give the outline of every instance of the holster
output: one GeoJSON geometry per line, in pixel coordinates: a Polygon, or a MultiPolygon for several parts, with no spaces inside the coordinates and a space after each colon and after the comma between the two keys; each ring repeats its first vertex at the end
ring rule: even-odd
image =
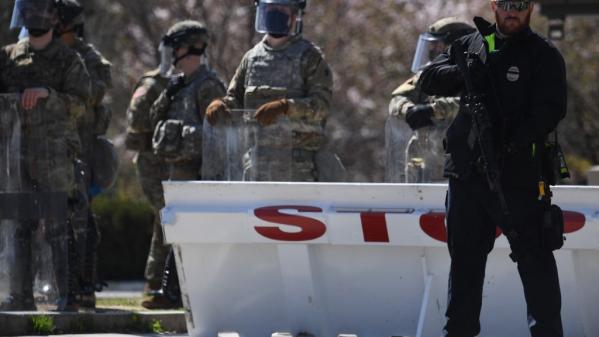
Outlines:
{"type": "Polygon", "coordinates": [[[541,231],[541,243],[543,248],[548,251],[554,251],[562,248],[565,240],[564,235],[564,224],[563,213],[560,207],[556,205],[551,205],[547,204],[544,209],[543,220],[541,231]]]}

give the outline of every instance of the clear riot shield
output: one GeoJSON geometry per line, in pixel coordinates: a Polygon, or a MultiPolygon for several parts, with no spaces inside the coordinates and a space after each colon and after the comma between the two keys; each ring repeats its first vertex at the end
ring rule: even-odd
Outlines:
{"type": "Polygon", "coordinates": [[[443,174],[444,157],[443,142],[446,130],[449,124],[446,122],[439,123],[434,126],[420,129],[416,131],[411,130],[406,122],[394,116],[390,116],[387,121],[386,126],[386,181],[394,183],[427,183],[440,182],[444,181],[443,174]]]}
{"type": "Polygon", "coordinates": [[[246,149],[244,152],[242,161],[243,169],[243,181],[274,181],[285,182],[292,181],[293,143],[293,135],[291,122],[287,116],[279,116],[273,125],[265,127],[261,126],[254,117],[256,110],[246,110],[242,112],[243,118],[243,143],[246,149]]]}
{"type": "Polygon", "coordinates": [[[243,120],[243,114],[239,111],[233,111],[231,119],[213,126],[205,119],[203,125],[202,180],[215,181],[240,181],[243,179],[242,158],[246,147],[244,143],[245,126],[243,120]]]}
{"type": "Polygon", "coordinates": [[[68,159],[65,131],[69,125],[65,112],[52,114],[45,106],[45,102],[41,100],[36,108],[26,111],[21,108],[19,94],[0,94],[0,261],[0,311],[18,311],[39,309],[63,310],[67,302],[69,273],[68,265],[68,251],[69,233],[67,225],[67,192],[72,185],[73,165],[68,159]]]}

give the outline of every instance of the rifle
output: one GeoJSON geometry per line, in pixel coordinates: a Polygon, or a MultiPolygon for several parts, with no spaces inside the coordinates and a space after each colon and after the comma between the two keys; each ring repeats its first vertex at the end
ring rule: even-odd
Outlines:
{"type": "Polygon", "coordinates": [[[477,95],[475,90],[467,63],[466,54],[459,43],[456,43],[452,46],[456,56],[456,64],[463,75],[467,94],[465,98],[465,106],[469,113],[472,119],[472,124],[468,142],[472,150],[477,145],[480,152],[479,164],[481,169],[484,173],[490,190],[495,194],[499,201],[501,212],[501,216],[497,222],[510,243],[511,252],[510,257],[514,262],[517,262],[525,257],[525,253],[518,234],[511,224],[511,215],[505,197],[501,183],[501,175],[495,151],[490,119],[489,112],[481,100],[480,95],[477,95]]]}

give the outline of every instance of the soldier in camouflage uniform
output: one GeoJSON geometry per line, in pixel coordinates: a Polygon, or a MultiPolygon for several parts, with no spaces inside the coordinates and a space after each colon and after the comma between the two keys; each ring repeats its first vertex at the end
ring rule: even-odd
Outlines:
{"type": "MultiPolygon", "coordinates": [[[[207,67],[204,54],[209,42],[209,32],[201,22],[189,20],[177,23],[170,28],[161,43],[162,59],[161,69],[168,69],[173,66],[178,75],[172,77],[166,87],[150,109],[151,125],[156,125],[152,143],[154,152],[168,164],[168,180],[201,180],[202,150],[202,126],[206,109],[212,100],[225,94],[225,86],[215,73],[207,67]]],[[[173,253],[171,248],[166,264],[161,292],[141,304],[145,307],[151,309],[174,307],[180,306],[181,299],[176,276],[173,253]]]]}
{"type": "Polygon", "coordinates": [[[154,210],[153,232],[150,249],[146,265],[145,274],[146,282],[145,293],[149,295],[153,292],[160,290],[165,266],[165,262],[169,249],[165,244],[160,219],[160,211],[164,206],[164,201],[162,181],[168,180],[168,169],[165,161],[153,153],[152,146],[152,139],[154,127],[150,121],[150,108],[168,84],[168,78],[159,69],[145,73],[137,84],[127,112],[127,120],[128,124],[126,144],[127,149],[138,152],[134,159],[140,184],[145,195],[154,210]]]}
{"type": "MultiPolygon", "coordinates": [[[[292,131],[291,180],[308,182],[317,180],[316,154],[326,143],[324,129],[330,108],[333,82],[332,73],[319,48],[302,37],[301,18],[306,5],[306,0],[263,0],[256,2],[257,7],[256,24],[257,32],[266,33],[265,38],[245,54],[229,86],[226,97],[213,101],[207,111],[207,119],[212,125],[231,117],[231,109],[256,109],[255,118],[263,126],[270,126],[281,116],[287,116],[291,122],[292,131]]],[[[255,167],[261,163],[250,163],[255,167]]]]}
{"type": "Polygon", "coordinates": [[[153,151],[169,163],[169,180],[193,180],[200,179],[201,167],[202,127],[205,111],[212,100],[225,94],[225,87],[221,80],[204,63],[205,58],[204,53],[208,43],[209,37],[207,29],[200,23],[196,21],[183,21],[170,28],[162,42],[163,58],[163,65],[172,63],[181,74],[172,77],[169,83],[151,109],[151,118],[156,127],[153,142],[153,151]]]}
{"type": "MultiPolygon", "coordinates": [[[[85,175],[82,179],[84,192],[88,197],[88,207],[73,211],[74,215],[72,221],[75,239],[77,243],[77,257],[81,260],[78,264],[79,270],[72,270],[78,272],[77,276],[81,291],[79,305],[85,308],[95,308],[95,292],[97,285],[97,248],[99,241],[99,230],[96,224],[91,208],[91,202],[94,195],[98,193],[98,187],[94,185],[93,177],[102,173],[94,172],[93,168],[99,166],[94,161],[94,154],[100,152],[94,147],[97,143],[97,138],[106,134],[110,121],[111,116],[110,112],[102,103],[103,98],[112,85],[111,65],[93,46],[82,39],[84,22],[83,13],[84,7],[76,0],[56,0],[59,18],[59,23],[55,32],[62,42],[74,50],[82,57],[92,82],[90,99],[87,103],[88,111],[78,124],[78,132],[82,146],[81,158],[83,162],[85,175]]],[[[100,158],[107,161],[112,158],[100,158]]]]}
{"type": "MultiPolygon", "coordinates": [[[[424,94],[416,84],[419,78],[422,69],[438,55],[444,51],[455,39],[473,32],[474,28],[453,16],[439,20],[430,26],[428,32],[421,35],[412,67],[412,71],[416,74],[392,92],[392,99],[389,106],[389,118],[395,118],[404,119],[412,130],[422,132],[416,141],[422,143],[428,141],[427,137],[434,135],[425,131],[432,127],[443,127],[456,116],[459,108],[459,97],[431,97],[424,94]]],[[[439,161],[439,165],[427,168],[432,171],[431,180],[442,180],[442,163],[439,161]]],[[[439,156],[444,152],[439,151],[439,156]]],[[[421,144],[423,149],[426,145],[421,144]]]]}
{"type": "MultiPolygon", "coordinates": [[[[16,0],[11,28],[26,27],[29,32],[29,38],[22,39],[18,43],[4,47],[0,52],[0,85],[6,93],[21,93],[21,106],[25,111],[44,110],[40,120],[32,120],[25,114],[23,129],[24,148],[21,154],[21,184],[35,192],[68,191],[70,195],[66,194],[63,207],[67,208],[67,201],[74,202],[74,171],[73,160],[81,150],[75,124],[86,112],[86,103],[90,97],[90,78],[81,59],[76,53],[53,38],[53,28],[58,19],[55,3],[51,0],[16,0]],[[45,148],[39,144],[49,144],[45,148]]],[[[33,294],[31,234],[42,221],[20,221],[17,227],[15,241],[15,263],[11,272],[10,297],[0,305],[0,310],[35,310],[33,294]]],[[[66,222],[48,224],[46,220],[45,226],[47,239],[51,244],[59,296],[58,310],[75,310],[75,291],[66,287],[70,264],[55,260],[68,255],[63,252],[65,238],[62,234],[70,231],[66,222]]]]}

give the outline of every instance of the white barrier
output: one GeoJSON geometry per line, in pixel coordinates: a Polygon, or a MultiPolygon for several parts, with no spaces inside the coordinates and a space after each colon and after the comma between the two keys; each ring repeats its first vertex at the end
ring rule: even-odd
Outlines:
{"type": "MultiPolygon", "coordinates": [[[[266,337],[275,332],[308,332],[318,337],[354,334],[361,337],[422,336],[439,336],[444,322],[449,258],[444,240],[444,204],[446,185],[428,185],[336,184],[172,182],[165,184],[166,207],[162,219],[167,242],[174,244],[190,336],[195,337],[215,337],[224,332],[234,332],[243,337],[266,337]]],[[[564,329],[567,337],[599,337],[599,188],[563,187],[555,189],[555,200],[566,212],[567,239],[564,249],[556,253],[562,288],[564,329]]],[[[515,266],[508,257],[508,242],[502,237],[497,240],[494,252],[489,256],[484,294],[481,337],[529,337],[522,287],[515,266]]]]}

